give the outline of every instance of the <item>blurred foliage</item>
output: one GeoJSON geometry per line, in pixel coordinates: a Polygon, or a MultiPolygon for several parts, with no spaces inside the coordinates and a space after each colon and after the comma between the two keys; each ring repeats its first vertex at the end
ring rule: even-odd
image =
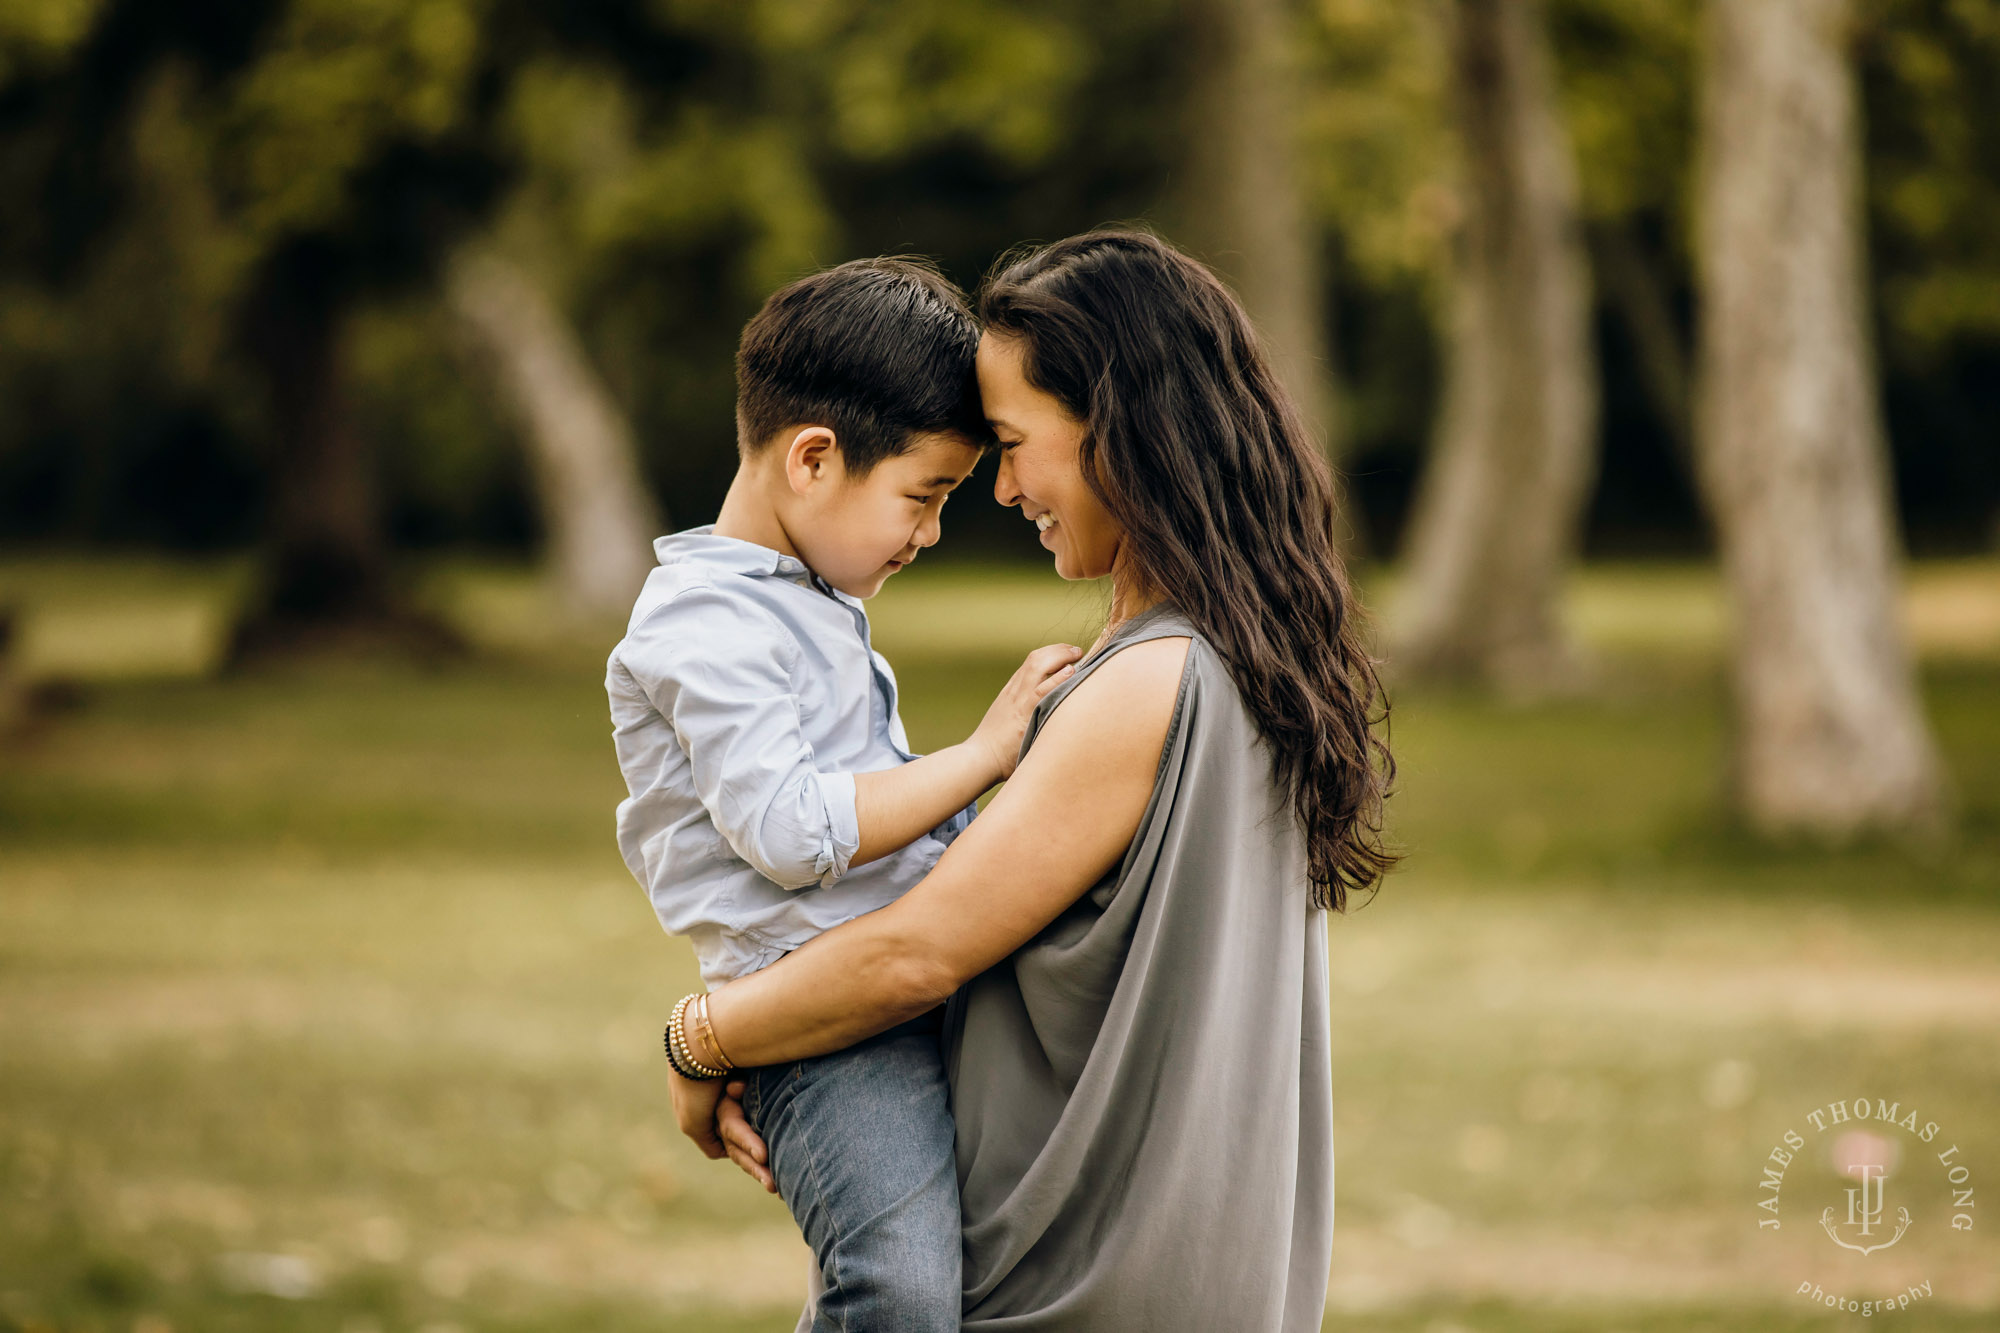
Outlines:
{"type": "Polygon", "coordinates": [[[1983,0],[1878,0],[1863,35],[1865,66],[1871,97],[1870,193],[1886,322],[1900,355],[1929,358],[1947,355],[1953,341],[1969,335],[2000,336],[2000,180],[2000,8],[1983,0]]]}
{"type": "Polygon", "coordinates": [[[1302,25],[1311,59],[1303,137],[1318,209],[1338,230],[1356,275],[1373,284],[1430,272],[1455,220],[1445,96],[1446,62],[1434,13],[1420,5],[1384,5],[1371,0],[1319,0],[1311,20],[1302,25]]]}
{"type": "MultiPolygon", "coordinates": [[[[568,310],[642,441],[648,473],[677,522],[704,519],[733,468],[730,367],[736,330],[768,288],[801,271],[860,253],[920,250],[969,285],[1007,245],[1160,212],[1190,126],[1177,97],[1198,50],[1172,0],[856,3],[852,0],[204,0],[164,7],[133,0],[6,0],[0,17],[0,313],[0,539],[232,547],[255,535],[276,447],[269,405],[244,349],[245,302],[274,254],[307,255],[341,301],[359,416],[376,451],[400,541],[525,544],[535,527],[511,430],[436,308],[433,279],[446,249],[482,233],[532,266],[568,310]]],[[[1874,276],[1900,496],[1920,546],[1985,544],[2000,495],[2000,254],[2000,18],[1985,0],[1870,0],[1855,35],[1866,108],[1874,276]]],[[[1356,490],[1372,528],[1391,535],[1426,442],[1435,390],[1435,271],[1458,217],[1437,7],[1366,0],[1302,0],[1296,15],[1309,191],[1327,232],[1330,314],[1349,398],[1356,490]]],[[[1698,0],[1547,0],[1589,225],[1630,235],[1686,334],[1691,306],[1688,209],[1698,0]]],[[[1637,354],[1604,312],[1605,454],[1592,540],[1701,542],[1658,408],[1638,388],[1637,354]]],[[[958,514],[973,532],[998,531],[984,505],[958,514]]]]}
{"type": "Polygon", "coordinates": [[[0,6],[0,82],[60,57],[83,39],[103,4],[103,0],[46,0],[40,4],[23,2],[0,6]]]}

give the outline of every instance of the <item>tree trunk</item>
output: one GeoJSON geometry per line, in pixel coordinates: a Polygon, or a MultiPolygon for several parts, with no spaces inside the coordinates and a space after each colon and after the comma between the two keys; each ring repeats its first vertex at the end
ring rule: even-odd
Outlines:
{"type": "Polygon", "coordinates": [[[1537,0],[1457,0],[1451,5],[1455,109],[1463,159],[1464,217],[1450,272],[1446,384],[1430,462],[1413,512],[1405,586],[1396,613],[1396,654],[1408,672],[1488,683],[1516,694],[1554,689],[1574,675],[1578,662],[1560,618],[1563,580],[1575,556],[1594,463],[1598,381],[1591,335],[1588,269],[1582,244],[1572,152],[1555,108],[1550,56],[1537,0]]]}
{"type": "Polygon", "coordinates": [[[395,588],[369,451],[349,412],[342,353],[343,285],[336,260],[313,243],[299,242],[269,258],[247,301],[242,330],[248,355],[263,374],[277,453],[264,557],[258,587],[234,636],[232,658],[333,648],[389,648],[431,655],[460,647],[451,630],[410,608],[395,588]]]}
{"type": "Polygon", "coordinates": [[[1934,827],[1945,805],[1939,763],[1919,702],[1899,612],[1898,561],[1872,352],[1866,330],[1856,97],[1845,50],[1851,14],[1845,0],[1718,0],[1708,5],[1698,184],[1701,326],[1698,454],[1733,602],[1735,727],[1732,784],[1753,829],[1840,837],[1863,828],[1934,827]]]}
{"type": "Polygon", "coordinates": [[[462,251],[450,268],[449,303],[495,369],[497,381],[523,427],[533,464],[556,585],[566,609],[583,616],[626,614],[654,561],[650,546],[663,524],[640,474],[634,443],[625,419],[592,368],[566,319],[524,269],[490,251],[462,251]]]}
{"type": "Polygon", "coordinates": [[[1333,368],[1320,236],[1306,209],[1296,136],[1300,100],[1287,29],[1294,17],[1288,0],[1191,0],[1191,47],[1196,51],[1187,92],[1186,155],[1180,168],[1173,206],[1181,239],[1231,283],[1262,335],[1277,372],[1331,456],[1339,454],[1338,396],[1333,368]]]}

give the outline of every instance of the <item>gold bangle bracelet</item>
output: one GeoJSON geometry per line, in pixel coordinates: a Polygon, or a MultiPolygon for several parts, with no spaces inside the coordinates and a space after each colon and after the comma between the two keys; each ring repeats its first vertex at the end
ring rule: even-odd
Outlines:
{"type": "Polygon", "coordinates": [[[722,1049],[713,1028],[709,1010],[709,993],[704,993],[695,1001],[695,1020],[697,1036],[703,1046],[705,1053],[712,1057],[708,1063],[712,1066],[732,1071],[736,1066],[722,1049]]]}

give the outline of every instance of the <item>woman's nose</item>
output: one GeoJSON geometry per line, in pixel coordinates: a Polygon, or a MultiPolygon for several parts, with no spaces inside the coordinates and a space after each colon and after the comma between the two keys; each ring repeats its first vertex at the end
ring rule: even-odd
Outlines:
{"type": "Polygon", "coordinates": [[[1013,475],[1013,468],[1008,451],[1001,451],[995,477],[994,493],[997,503],[1008,506],[1018,504],[1021,498],[1013,475]]]}

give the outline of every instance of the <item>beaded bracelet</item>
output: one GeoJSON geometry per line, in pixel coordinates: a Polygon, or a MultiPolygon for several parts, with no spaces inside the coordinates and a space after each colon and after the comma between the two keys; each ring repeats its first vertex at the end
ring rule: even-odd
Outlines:
{"type": "Polygon", "coordinates": [[[727,1077],[728,1069],[709,1065],[697,1060],[687,1046],[683,1026],[684,1016],[689,1003],[697,999],[697,994],[689,994],[677,1002],[665,1034],[665,1050],[671,1066],[683,1077],[696,1081],[708,1081],[727,1077]]]}

